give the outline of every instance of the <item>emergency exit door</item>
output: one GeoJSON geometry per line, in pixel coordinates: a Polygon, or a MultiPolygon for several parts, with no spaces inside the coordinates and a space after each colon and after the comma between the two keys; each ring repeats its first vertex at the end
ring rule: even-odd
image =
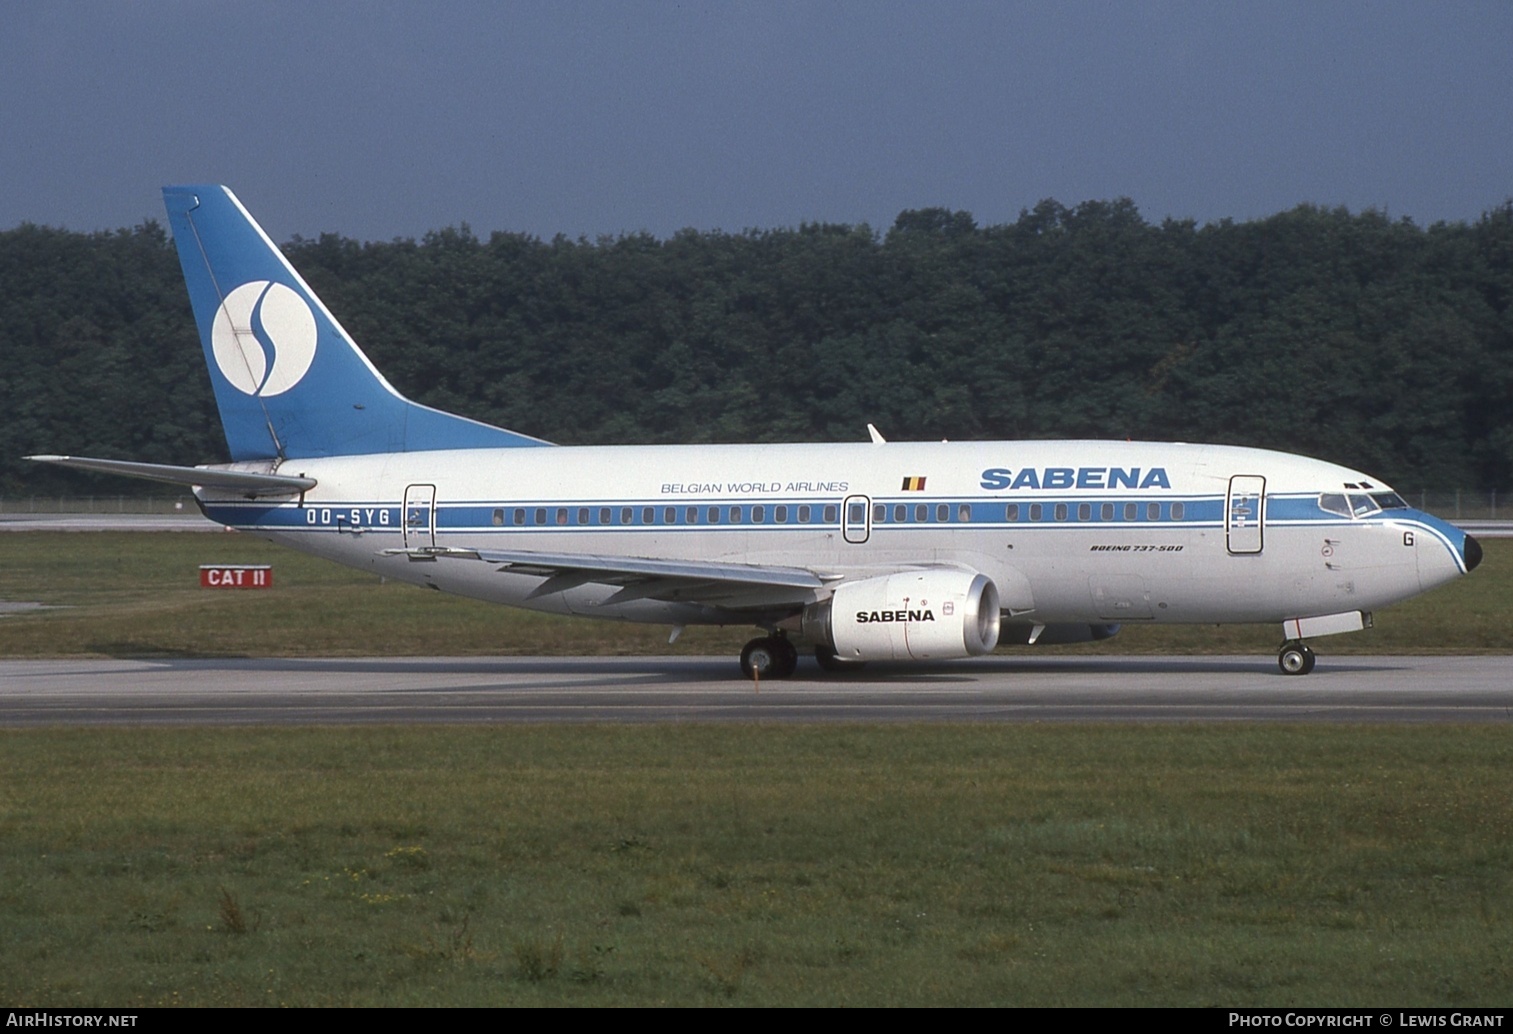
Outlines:
{"type": "Polygon", "coordinates": [[[870,535],[871,508],[869,496],[861,495],[853,495],[846,498],[843,503],[843,537],[846,542],[854,544],[866,543],[870,535]]]}

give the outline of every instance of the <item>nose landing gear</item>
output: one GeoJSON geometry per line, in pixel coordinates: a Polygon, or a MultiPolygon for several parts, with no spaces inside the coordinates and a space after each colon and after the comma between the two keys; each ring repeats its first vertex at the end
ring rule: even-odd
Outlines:
{"type": "Polygon", "coordinates": [[[1315,668],[1316,657],[1312,649],[1299,640],[1289,640],[1282,645],[1278,657],[1278,665],[1282,674],[1292,676],[1307,675],[1315,668]]]}

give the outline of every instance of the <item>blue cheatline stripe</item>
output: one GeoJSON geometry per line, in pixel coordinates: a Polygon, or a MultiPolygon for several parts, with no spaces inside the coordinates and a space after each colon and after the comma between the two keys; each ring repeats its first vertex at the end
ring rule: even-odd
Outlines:
{"type": "MultiPolygon", "coordinates": [[[[769,530],[839,526],[842,504],[833,500],[797,499],[669,501],[636,499],[473,501],[435,506],[438,531],[602,528],[635,529],[670,528],[769,530]],[[810,509],[808,521],[798,519],[802,507],[810,509]],[[779,522],[777,509],[787,508],[787,519],[779,522]],[[764,511],[759,522],[754,511],[764,511]]],[[[1039,527],[1223,526],[1226,502],[1223,498],[1034,497],[991,501],[935,498],[928,503],[904,496],[873,498],[871,526],[879,531],[927,526],[964,526],[1024,529],[1039,527]],[[1182,518],[1173,517],[1173,505],[1182,507],[1182,518]],[[1039,507],[1040,519],[1032,519],[1033,507],[1039,507]],[[1056,518],[1057,507],[1065,507],[1064,517],[1056,518]],[[901,506],[904,519],[895,519],[901,506]]],[[[255,502],[217,502],[206,505],[214,520],[258,527],[317,528],[341,525],[400,529],[403,508],[390,501],[348,501],[339,503],[298,505],[255,502]]],[[[1269,498],[1265,522],[1274,526],[1350,527],[1371,519],[1411,520],[1456,552],[1452,538],[1432,524],[1423,523],[1416,511],[1388,511],[1353,520],[1320,509],[1315,496],[1269,498]]]]}
{"type": "MultiPolygon", "coordinates": [[[[438,531],[600,528],[680,528],[770,530],[839,526],[842,504],[833,500],[794,499],[679,501],[636,499],[599,499],[445,503],[435,507],[438,531]],[[800,520],[800,509],[809,508],[809,520],[800,520]],[[787,508],[786,520],[778,521],[778,509],[787,508]],[[762,509],[762,520],[756,520],[755,510],[762,509]]],[[[1053,497],[1033,500],[991,501],[937,498],[929,503],[886,496],[873,501],[872,526],[879,531],[927,526],[964,526],[1020,529],[1037,527],[1202,526],[1222,524],[1224,501],[1212,498],[1150,499],[1053,497]],[[1040,520],[1031,520],[1032,506],[1040,507],[1040,520]],[[1173,504],[1182,506],[1182,518],[1173,517],[1173,504]],[[1056,507],[1067,507],[1064,518],[1056,520],[1056,507]],[[901,506],[904,520],[894,519],[901,506]],[[1079,517],[1085,505],[1087,518],[1079,517]]],[[[214,520],[258,527],[317,528],[341,525],[399,529],[403,510],[390,500],[321,504],[309,502],[302,506],[259,502],[217,502],[206,505],[214,520]]],[[[1351,523],[1316,509],[1310,522],[1329,524],[1351,523]]]]}
{"type": "MultiPolygon", "coordinates": [[[[1441,527],[1442,523],[1430,515],[1417,511],[1400,511],[1386,511],[1368,516],[1365,520],[1374,520],[1381,523],[1389,522],[1409,526],[1413,529],[1426,532],[1442,544],[1449,552],[1461,574],[1467,573],[1464,557],[1460,545],[1441,527]]],[[[1464,533],[1445,524],[1453,532],[1464,538],[1464,533]]]]}

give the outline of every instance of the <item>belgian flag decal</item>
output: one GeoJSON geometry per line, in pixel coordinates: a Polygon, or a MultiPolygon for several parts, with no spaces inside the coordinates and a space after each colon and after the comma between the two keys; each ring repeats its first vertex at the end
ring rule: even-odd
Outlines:
{"type": "Polygon", "coordinates": [[[904,477],[902,483],[901,490],[906,491],[924,491],[927,477],[919,476],[921,477],[904,477]]]}

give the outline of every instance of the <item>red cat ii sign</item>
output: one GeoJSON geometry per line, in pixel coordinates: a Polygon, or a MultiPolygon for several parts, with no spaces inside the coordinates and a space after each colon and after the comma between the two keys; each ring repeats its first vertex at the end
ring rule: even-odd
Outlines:
{"type": "Polygon", "coordinates": [[[200,586],[206,588],[237,588],[260,589],[272,588],[273,582],[273,573],[271,565],[208,565],[200,565],[200,586]]]}

